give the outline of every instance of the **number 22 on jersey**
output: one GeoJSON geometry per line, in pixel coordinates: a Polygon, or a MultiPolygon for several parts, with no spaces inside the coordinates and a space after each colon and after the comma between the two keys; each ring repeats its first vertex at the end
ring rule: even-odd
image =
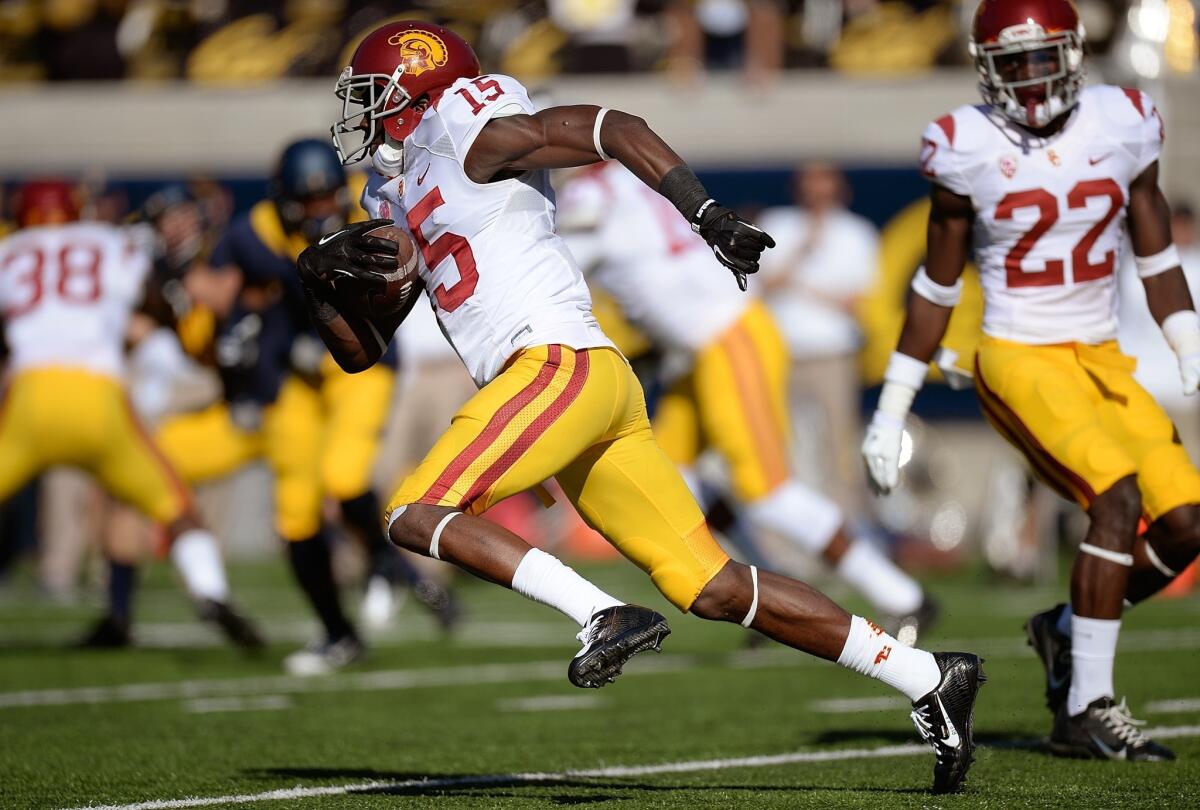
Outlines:
{"type": "MultiPolygon", "coordinates": [[[[1005,261],[1007,287],[1059,286],[1065,283],[1065,260],[1057,258],[1047,260],[1042,269],[1026,269],[1022,263],[1039,240],[1054,228],[1060,217],[1060,200],[1042,187],[1007,194],[997,205],[994,216],[996,220],[1012,219],[1017,210],[1031,208],[1038,209],[1038,218],[1031,228],[1021,236],[1007,254],[1005,261]]],[[[1108,198],[1109,209],[1082,237],[1070,253],[1072,278],[1075,283],[1100,279],[1111,274],[1115,267],[1115,250],[1108,250],[1099,262],[1092,263],[1088,256],[1097,241],[1125,203],[1124,195],[1119,185],[1111,178],[1085,180],[1078,183],[1066,194],[1066,208],[1071,210],[1086,208],[1091,198],[1108,198]]]]}

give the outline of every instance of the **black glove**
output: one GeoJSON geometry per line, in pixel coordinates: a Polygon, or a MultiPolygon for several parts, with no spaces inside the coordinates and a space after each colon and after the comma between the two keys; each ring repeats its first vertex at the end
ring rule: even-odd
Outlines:
{"type": "Polygon", "coordinates": [[[765,232],[741,218],[733,211],[708,199],[698,210],[691,220],[692,228],[709,244],[718,260],[733,272],[742,291],[747,289],[746,275],[759,271],[759,259],[764,249],[775,247],[775,241],[765,232]]]}
{"type": "Polygon", "coordinates": [[[304,283],[316,289],[325,288],[335,289],[338,282],[347,278],[370,282],[378,277],[379,272],[395,272],[399,247],[394,241],[364,235],[377,228],[395,223],[389,219],[375,219],[354,224],[321,238],[301,253],[297,261],[298,274],[304,283]]]}

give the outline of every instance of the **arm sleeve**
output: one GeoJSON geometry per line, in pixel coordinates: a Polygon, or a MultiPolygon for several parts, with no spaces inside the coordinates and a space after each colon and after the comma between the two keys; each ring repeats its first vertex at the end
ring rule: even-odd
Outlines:
{"type": "Polygon", "coordinates": [[[961,196],[970,196],[970,186],[961,167],[961,156],[955,146],[956,125],[954,116],[950,114],[930,123],[925,129],[922,137],[919,162],[921,173],[932,182],[942,186],[961,196]]]}

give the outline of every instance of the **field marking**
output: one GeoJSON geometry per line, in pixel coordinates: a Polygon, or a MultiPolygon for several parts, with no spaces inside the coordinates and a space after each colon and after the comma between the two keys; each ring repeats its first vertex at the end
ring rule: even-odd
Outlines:
{"type": "MultiPolygon", "coordinates": [[[[292,694],[349,691],[359,692],[408,690],[418,688],[528,682],[559,681],[565,676],[567,657],[560,660],[498,664],[469,664],[446,667],[386,670],[344,673],[324,678],[300,678],[287,675],[124,684],[0,692],[0,709],[52,706],[88,705],[270,694],[292,694]]],[[[727,668],[745,670],[830,665],[775,644],[771,649],[731,652],[721,663],[727,668]]],[[[1180,630],[1135,631],[1123,634],[1118,653],[1177,650],[1200,645],[1200,630],[1180,630]]],[[[971,648],[989,658],[1023,658],[1033,656],[1023,641],[1014,636],[940,642],[937,646],[942,649],[971,648]]],[[[713,666],[713,660],[668,654],[663,656],[639,657],[624,677],[682,672],[700,666],[713,666]]]]}
{"type": "Polygon", "coordinates": [[[183,703],[183,707],[186,712],[198,714],[225,712],[256,711],[270,711],[290,709],[293,705],[291,699],[283,695],[265,695],[253,697],[204,698],[191,699],[183,703]]]}
{"type": "MultiPolygon", "coordinates": [[[[567,659],[550,661],[497,664],[472,664],[442,667],[345,673],[323,678],[308,678],[285,675],[258,677],[129,684],[113,686],[19,691],[0,693],[0,708],[107,704],[163,700],[181,700],[209,697],[330,692],[403,690],[426,687],[471,686],[487,684],[565,680],[567,659]]],[[[657,656],[640,658],[624,676],[686,671],[697,664],[692,658],[681,656],[657,656]]]]}
{"type": "Polygon", "coordinates": [[[495,706],[499,711],[516,712],[535,712],[568,710],[593,709],[599,708],[605,705],[605,701],[599,695],[584,694],[582,695],[546,695],[518,698],[500,699],[495,702],[495,706]]]}
{"type": "Polygon", "coordinates": [[[1185,699],[1173,699],[1148,702],[1143,710],[1148,713],[1183,713],[1200,712],[1200,698],[1187,698],[1185,699]]]}
{"type": "Polygon", "coordinates": [[[430,790],[459,787],[481,787],[498,784],[556,782],[570,779],[617,778],[662,774],[695,772],[804,763],[840,761],[885,757],[910,756],[930,752],[926,745],[907,744],[865,749],[847,749],[820,751],[801,751],[772,755],[762,755],[736,758],[683,761],[634,766],[613,766],[590,769],[576,769],[557,772],[522,772],[427,779],[369,781],[338,786],[300,787],[268,791],[262,793],[147,801],[122,805],[90,805],[69,810],[170,810],[279,800],[283,801],[367,792],[383,792],[419,788],[430,790]]]}
{"type": "Polygon", "coordinates": [[[855,713],[909,708],[911,703],[903,698],[887,696],[879,697],[847,698],[837,698],[818,700],[810,703],[810,709],[820,713],[840,714],[855,713]]]}
{"type": "MultiPolygon", "coordinates": [[[[688,773],[797,764],[913,756],[931,752],[925,744],[906,744],[868,748],[794,752],[733,758],[682,761],[632,766],[613,766],[590,769],[574,769],[557,772],[522,772],[488,775],[470,775],[423,780],[380,780],[333,786],[299,787],[247,794],[147,801],[121,805],[89,805],[68,810],[166,810],[271,801],[286,801],[369,792],[390,792],[416,788],[428,790],[461,787],[482,787],[499,784],[556,782],[572,779],[622,778],[677,773],[688,773]]],[[[1162,739],[1200,735],[1200,725],[1148,729],[1146,734],[1162,739]]]]}

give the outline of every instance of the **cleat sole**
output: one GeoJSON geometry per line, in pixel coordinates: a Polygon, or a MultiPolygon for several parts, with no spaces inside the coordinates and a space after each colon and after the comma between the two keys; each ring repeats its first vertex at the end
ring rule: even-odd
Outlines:
{"type": "Polygon", "coordinates": [[[652,625],[582,659],[573,661],[568,673],[571,683],[580,688],[600,688],[615,681],[618,676],[622,674],[624,665],[635,655],[651,649],[661,653],[661,643],[671,632],[664,619],[652,625]]]}

